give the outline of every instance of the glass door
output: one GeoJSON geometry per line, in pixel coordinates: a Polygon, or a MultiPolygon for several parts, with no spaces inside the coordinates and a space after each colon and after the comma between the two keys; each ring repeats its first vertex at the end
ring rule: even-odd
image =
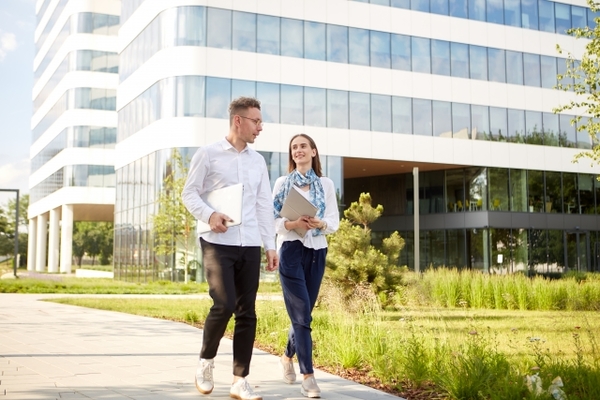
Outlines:
{"type": "Polygon", "coordinates": [[[565,257],[565,271],[574,271],[585,272],[589,271],[589,250],[590,246],[589,239],[589,232],[581,231],[565,231],[564,239],[565,257]]]}

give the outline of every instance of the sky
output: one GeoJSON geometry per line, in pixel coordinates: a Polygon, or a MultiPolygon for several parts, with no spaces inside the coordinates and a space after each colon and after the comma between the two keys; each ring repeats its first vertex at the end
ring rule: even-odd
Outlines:
{"type": "MultiPolygon", "coordinates": [[[[31,143],[31,131],[33,72],[33,60],[35,51],[34,40],[34,32],[36,23],[35,8],[36,0],[0,0],[0,189],[19,189],[20,196],[30,193],[28,183],[30,172],[29,150],[31,143]]],[[[15,192],[0,192],[0,207],[4,207],[9,200],[15,198],[15,192]]]]}

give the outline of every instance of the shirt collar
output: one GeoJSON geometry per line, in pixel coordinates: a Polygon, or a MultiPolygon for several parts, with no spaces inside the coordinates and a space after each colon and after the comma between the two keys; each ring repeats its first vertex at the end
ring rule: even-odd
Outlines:
{"type": "MultiPolygon", "coordinates": [[[[228,151],[233,149],[233,150],[237,151],[229,141],[225,138],[223,138],[222,142],[221,140],[221,145],[223,149],[223,150],[228,151]]],[[[249,145],[248,147],[247,143],[245,147],[240,153],[248,151],[249,145]]]]}

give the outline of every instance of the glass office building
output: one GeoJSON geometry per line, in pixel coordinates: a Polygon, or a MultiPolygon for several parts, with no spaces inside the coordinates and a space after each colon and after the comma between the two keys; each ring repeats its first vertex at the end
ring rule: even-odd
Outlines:
{"type": "Polygon", "coordinates": [[[113,221],[115,194],[114,152],[117,128],[116,97],[118,82],[118,34],[121,4],[119,0],[88,1],[63,0],[38,0],[36,4],[37,24],[35,32],[35,44],[32,131],[29,222],[28,270],[71,273],[73,221],[113,221]]]}
{"type": "Polygon", "coordinates": [[[157,256],[153,250],[152,220],[165,176],[173,172],[169,160],[174,149],[189,158],[198,147],[222,138],[228,131],[227,105],[240,94],[260,99],[265,127],[253,147],[266,158],[272,182],[286,171],[289,138],[302,131],[316,139],[325,169],[338,188],[342,209],[358,198],[361,192],[370,192],[375,203],[384,205],[384,215],[373,226],[376,242],[396,230],[407,240],[399,261],[411,269],[450,266],[502,273],[527,272],[598,271],[600,248],[600,193],[596,169],[587,162],[571,163],[575,154],[592,146],[589,136],[571,123],[574,115],[552,113],[553,108],[573,99],[574,94],[553,89],[566,67],[565,54],[557,54],[556,45],[576,55],[582,52],[586,43],[565,34],[568,28],[594,24],[595,15],[582,4],[524,0],[394,0],[202,1],[157,2],[140,0],[123,0],[120,14],[116,145],[114,158],[115,184],[115,277],[128,280],[183,279],[174,262],[157,256]],[[419,240],[414,240],[417,221],[419,240]]]}

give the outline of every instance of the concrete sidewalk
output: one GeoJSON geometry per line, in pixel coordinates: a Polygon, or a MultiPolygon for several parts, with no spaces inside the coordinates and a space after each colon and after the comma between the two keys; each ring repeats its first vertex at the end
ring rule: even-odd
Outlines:
{"type": "MultiPolygon", "coordinates": [[[[147,400],[178,399],[230,399],[232,340],[223,339],[215,363],[215,389],[210,396],[201,395],[194,386],[194,374],[201,342],[201,330],[186,324],[114,312],[57,304],[38,300],[51,297],[66,297],[59,295],[0,294],[0,400],[59,399],[133,399],[147,400]]],[[[300,393],[300,383],[286,385],[281,378],[278,357],[255,349],[248,381],[265,400],[286,399],[305,399],[300,393]]],[[[322,391],[322,398],[329,399],[398,400],[399,398],[321,371],[314,372],[322,391]]]]}

